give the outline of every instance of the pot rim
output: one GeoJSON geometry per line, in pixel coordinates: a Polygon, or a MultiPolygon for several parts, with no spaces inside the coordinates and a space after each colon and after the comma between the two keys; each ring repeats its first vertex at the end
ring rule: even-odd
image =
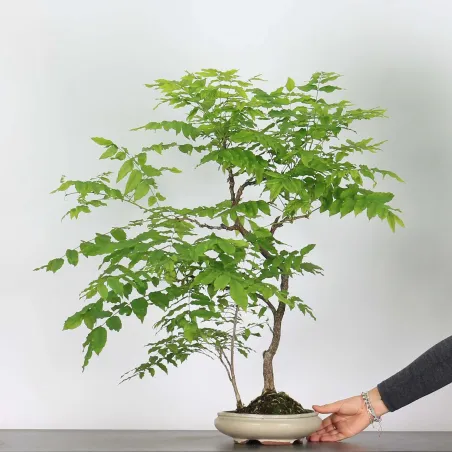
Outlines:
{"type": "Polygon", "coordinates": [[[276,420],[293,419],[299,419],[313,417],[318,416],[317,412],[297,414],[285,415],[269,415],[255,414],[237,413],[229,411],[223,411],[217,413],[218,417],[229,417],[239,419],[239,418],[250,419],[272,419],[276,420]]]}

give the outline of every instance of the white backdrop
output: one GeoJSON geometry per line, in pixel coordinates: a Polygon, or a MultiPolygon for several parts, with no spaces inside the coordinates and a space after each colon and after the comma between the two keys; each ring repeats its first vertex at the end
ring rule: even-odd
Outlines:
{"type": "MultiPolygon", "coordinates": [[[[78,292],[95,275],[96,263],[88,261],[76,269],[65,269],[55,276],[30,270],[79,242],[130,217],[132,210],[120,207],[63,223],[59,220],[71,202],[49,194],[62,176],[88,178],[104,168],[97,159],[99,149],[88,137],[102,135],[132,148],[152,142],[153,134],[127,132],[131,128],[163,115],[153,111],[152,93],[142,86],[156,78],[179,77],[185,69],[196,70],[203,67],[238,68],[246,75],[263,73],[271,86],[284,83],[288,75],[301,82],[318,70],[342,72],[345,97],[362,107],[387,107],[390,119],[367,124],[362,130],[378,139],[389,139],[384,152],[367,160],[376,165],[399,172],[407,184],[384,186],[395,191],[408,228],[393,235],[385,224],[352,217],[341,220],[319,217],[287,229],[284,238],[300,244],[317,243],[314,261],[325,268],[325,276],[298,280],[293,287],[316,311],[317,323],[294,313],[287,315],[280,352],[276,359],[277,385],[307,406],[357,394],[393,374],[432,345],[452,333],[450,296],[452,287],[450,196],[452,72],[452,6],[448,0],[363,1],[213,0],[118,1],[2,0],[0,6],[0,145],[1,152],[0,291],[0,428],[77,428],[210,429],[216,411],[233,408],[233,396],[220,364],[196,357],[168,375],[117,386],[121,374],[146,358],[144,344],[152,339],[152,318],[143,326],[131,317],[120,334],[112,334],[104,352],[81,374],[83,331],[61,332],[63,320],[79,307],[78,292]]],[[[384,418],[386,430],[451,430],[450,386],[384,418]]],[[[195,205],[209,202],[223,194],[225,187],[204,168],[194,177],[189,162],[174,153],[172,162],[190,171],[163,179],[163,188],[172,203],[195,205]]],[[[258,394],[261,387],[260,354],[239,363],[239,379],[245,401],[258,394]]],[[[269,338],[255,344],[261,352],[269,338]]]]}

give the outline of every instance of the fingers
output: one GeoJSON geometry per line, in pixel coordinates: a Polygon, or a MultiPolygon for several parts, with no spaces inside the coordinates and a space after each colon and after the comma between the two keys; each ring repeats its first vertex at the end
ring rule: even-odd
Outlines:
{"type": "Polygon", "coordinates": [[[338,401],[336,402],[324,405],[313,405],[312,408],[317,412],[323,414],[334,413],[340,410],[343,401],[338,401]]]}
{"type": "Polygon", "coordinates": [[[336,431],[334,425],[331,424],[324,428],[318,430],[311,435],[311,436],[316,435],[319,437],[325,434],[336,431]]]}
{"type": "Polygon", "coordinates": [[[314,433],[319,435],[330,431],[333,430],[334,430],[334,424],[333,426],[331,415],[323,420],[321,426],[321,427],[314,433]]]}
{"type": "Polygon", "coordinates": [[[335,442],[340,441],[348,437],[345,436],[345,435],[333,429],[332,431],[321,434],[315,433],[308,437],[308,441],[313,442],[335,442]]]}

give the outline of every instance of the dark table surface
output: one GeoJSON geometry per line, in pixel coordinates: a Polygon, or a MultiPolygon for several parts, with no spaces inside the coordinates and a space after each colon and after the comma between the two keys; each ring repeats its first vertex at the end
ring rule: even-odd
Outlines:
{"type": "Polygon", "coordinates": [[[308,450],[358,452],[383,451],[411,451],[415,452],[426,451],[445,451],[452,452],[452,432],[382,432],[380,437],[377,432],[365,432],[346,441],[335,443],[305,443],[289,446],[235,445],[231,439],[215,431],[137,431],[123,430],[0,430],[0,452],[209,452],[246,451],[260,448],[263,452],[308,450]]]}

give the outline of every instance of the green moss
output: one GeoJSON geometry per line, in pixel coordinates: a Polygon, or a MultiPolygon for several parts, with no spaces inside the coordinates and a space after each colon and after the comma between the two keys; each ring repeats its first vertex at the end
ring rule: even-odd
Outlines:
{"type": "Polygon", "coordinates": [[[269,392],[263,394],[252,401],[247,406],[236,411],[237,413],[252,414],[282,415],[297,414],[309,413],[314,411],[308,409],[304,409],[302,405],[283,392],[269,392]]]}

